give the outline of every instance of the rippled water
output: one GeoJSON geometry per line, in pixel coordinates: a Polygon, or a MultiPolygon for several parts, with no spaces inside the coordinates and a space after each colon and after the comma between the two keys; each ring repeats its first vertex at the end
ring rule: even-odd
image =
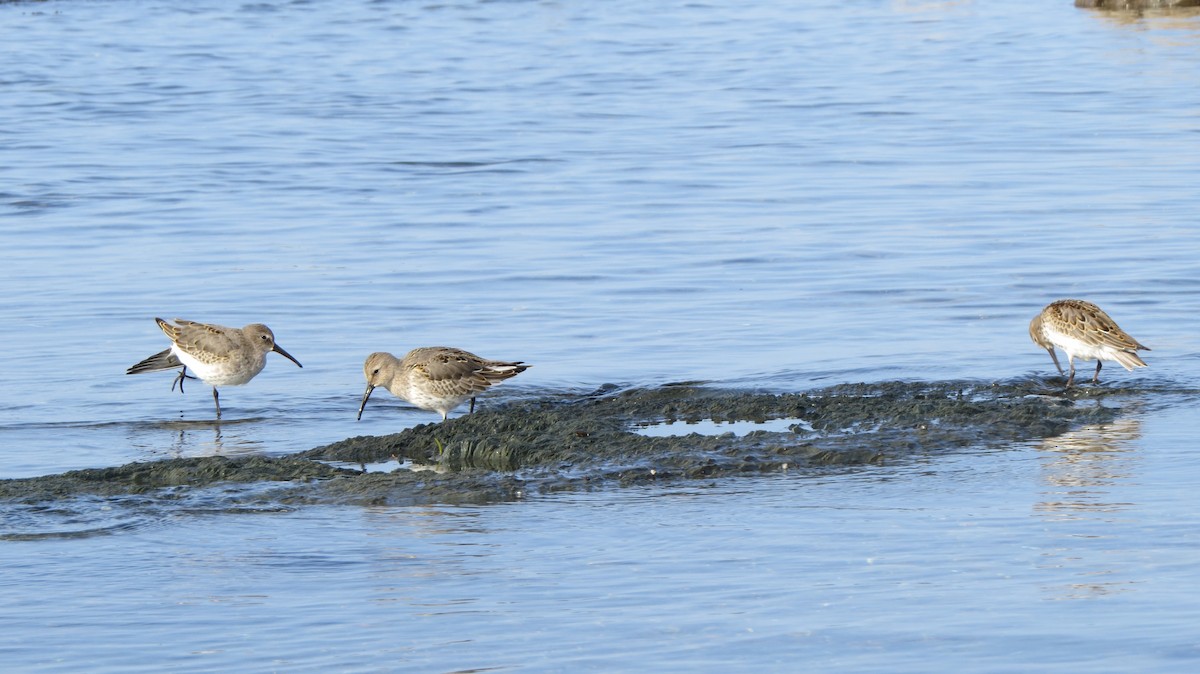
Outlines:
{"type": "Polygon", "coordinates": [[[366,353],[443,343],[536,365],[480,400],[692,379],[774,390],[883,379],[1004,378],[1051,371],[1051,362],[1026,336],[1027,321],[1048,300],[1075,295],[1097,301],[1152,351],[1149,370],[1105,369],[1105,379],[1133,387],[1122,422],[1045,443],[859,471],[548,497],[499,506],[419,509],[259,508],[229,514],[202,495],[4,506],[2,645],[9,668],[42,671],[204,669],[344,671],[793,669],[852,670],[1190,671],[1196,665],[1194,544],[1192,412],[1200,379],[1199,316],[1200,20],[1195,14],[1102,14],[1055,2],[693,3],[421,2],[68,2],[0,3],[0,224],[5,252],[0,285],[0,477],[19,477],[182,455],[288,453],[356,435],[389,433],[430,418],[383,395],[362,422],[354,422],[366,353]],[[171,393],[169,374],[125,377],[124,368],[166,346],[152,317],[269,325],[303,370],[275,356],[251,385],[222,391],[225,420],[215,425],[207,386],[171,393]],[[1139,381],[1183,394],[1136,394],[1139,381]]]}

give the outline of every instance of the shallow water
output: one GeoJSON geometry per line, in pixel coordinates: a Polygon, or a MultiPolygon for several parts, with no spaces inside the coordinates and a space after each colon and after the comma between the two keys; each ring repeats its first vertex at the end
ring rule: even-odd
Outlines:
{"type": "Polygon", "coordinates": [[[109,1],[0,4],[0,215],[5,253],[0,301],[0,477],[20,477],[174,456],[293,452],[360,434],[383,434],[437,418],[381,395],[356,424],[365,354],[442,343],[535,366],[481,398],[480,404],[600,386],[699,380],[786,392],[846,381],[1009,377],[1050,372],[1052,363],[1026,336],[1026,323],[1048,300],[1075,295],[1097,302],[1151,350],[1148,371],[1105,367],[1103,380],[1147,386],[1118,424],[1032,445],[838,472],[546,497],[485,507],[375,509],[262,507],[231,513],[205,495],[5,506],[4,637],[10,668],[47,671],[234,668],[245,670],[675,669],[792,668],[799,657],[823,670],[1008,670],[1191,671],[1195,664],[1191,494],[1200,478],[1191,450],[1193,391],[1200,387],[1197,169],[1200,165],[1200,19],[1194,14],[1106,15],[1057,2],[706,3],[403,2],[179,3],[109,1]],[[250,385],[221,391],[225,418],[215,425],[207,386],[171,393],[169,374],[124,376],[126,367],[166,346],[152,317],[267,324],[304,369],[275,357],[250,385]]]}
{"type": "Polygon", "coordinates": [[[725,422],[715,422],[711,419],[694,422],[680,421],[639,425],[631,429],[640,434],[653,437],[689,435],[693,433],[701,435],[719,435],[730,433],[741,436],[755,431],[788,433],[797,429],[812,430],[811,425],[798,418],[781,418],[759,423],[751,421],[725,422]]]}
{"type": "Polygon", "coordinates": [[[997,671],[1187,671],[1199,655],[1191,626],[1198,615],[1192,592],[1197,519],[1183,479],[1200,468],[1179,431],[1191,414],[1178,406],[1167,412],[1028,445],[828,475],[788,475],[666,487],[565,495],[483,507],[247,509],[244,513],[207,512],[198,504],[167,514],[129,512],[127,527],[99,537],[6,543],[0,550],[10,587],[42,587],[55,601],[24,591],[4,617],[0,641],[15,660],[46,671],[68,671],[84,660],[121,672],[149,662],[185,670],[473,671],[477,669],[707,671],[754,668],[792,669],[797,661],[819,670],[928,672],[932,662],[997,671]]]}

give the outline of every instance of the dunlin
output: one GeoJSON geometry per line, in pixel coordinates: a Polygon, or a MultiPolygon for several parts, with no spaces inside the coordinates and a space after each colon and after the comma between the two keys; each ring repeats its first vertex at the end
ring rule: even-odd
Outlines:
{"type": "Polygon", "coordinates": [[[446,347],[425,347],[411,350],[401,360],[386,352],[373,353],[365,360],[364,373],[367,384],[358,413],[359,420],[372,391],[378,386],[384,386],[394,395],[405,400],[419,408],[439,412],[444,422],[449,412],[469,398],[473,412],[476,394],[505,379],[515,376],[530,367],[520,362],[505,362],[484,359],[461,349],[446,347]]]}
{"type": "Polygon", "coordinates": [[[1072,386],[1075,373],[1074,359],[1098,361],[1092,383],[1097,383],[1103,360],[1114,361],[1131,371],[1136,367],[1148,366],[1137,354],[1138,350],[1150,350],[1121,329],[1114,320],[1096,305],[1086,301],[1073,299],[1064,299],[1049,304],[1030,323],[1029,332],[1033,341],[1049,352],[1060,374],[1065,374],[1054,351],[1055,346],[1067,353],[1070,367],[1067,386],[1072,386]]]}
{"type": "Polygon", "coordinates": [[[173,344],[170,348],[151,356],[129,368],[126,374],[132,374],[182,368],[175,381],[183,390],[183,379],[192,377],[186,373],[189,367],[202,380],[212,386],[217,419],[222,417],[217,386],[244,385],[264,369],[266,353],[275,351],[301,367],[298,361],[275,343],[273,332],[266,325],[254,323],[241,329],[176,319],[175,325],[156,317],[156,322],[173,344]]]}

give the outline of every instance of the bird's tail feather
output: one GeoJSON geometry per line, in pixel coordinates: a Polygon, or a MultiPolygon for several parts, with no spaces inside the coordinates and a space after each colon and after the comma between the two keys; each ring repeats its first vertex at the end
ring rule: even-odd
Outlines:
{"type": "Polygon", "coordinates": [[[143,360],[127,369],[126,374],[136,374],[140,373],[167,370],[183,367],[183,365],[172,352],[171,349],[167,349],[143,360]]]}
{"type": "Polygon", "coordinates": [[[481,372],[485,378],[491,381],[499,381],[510,378],[523,372],[531,366],[527,365],[522,362],[505,362],[493,361],[487,363],[485,368],[481,372]]]}
{"type": "Polygon", "coordinates": [[[1113,355],[1116,361],[1126,369],[1131,371],[1136,367],[1147,367],[1147,364],[1133,351],[1116,351],[1113,355]]]}

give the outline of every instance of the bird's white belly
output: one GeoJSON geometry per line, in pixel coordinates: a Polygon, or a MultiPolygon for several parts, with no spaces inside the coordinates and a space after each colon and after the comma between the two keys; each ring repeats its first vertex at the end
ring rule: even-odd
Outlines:
{"type": "Polygon", "coordinates": [[[1065,334],[1047,330],[1047,336],[1054,345],[1066,353],[1069,357],[1080,360],[1116,360],[1113,354],[1115,350],[1112,346],[1091,344],[1065,334]]]}
{"type": "Polygon", "coordinates": [[[416,388],[410,387],[402,397],[418,408],[436,411],[451,410],[472,396],[468,393],[459,395],[441,395],[431,394],[416,388]]]}
{"type": "Polygon", "coordinates": [[[245,384],[255,377],[265,367],[265,354],[257,359],[237,360],[237,359],[206,363],[199,360],[176,346],[172,346],[172,351],[180,361],[196,376],[208,384],[214,386],[229,386],[245,384]]]}
{"type": "Polygon", "coordinates": [[[468,399],[473,395],[468,389],[451,385],[434,385],[427,381],[422,381],[417,378],[397,379],[389,390],[395,395],[422,409],[442,412],[451,410],[468,399]]]}

